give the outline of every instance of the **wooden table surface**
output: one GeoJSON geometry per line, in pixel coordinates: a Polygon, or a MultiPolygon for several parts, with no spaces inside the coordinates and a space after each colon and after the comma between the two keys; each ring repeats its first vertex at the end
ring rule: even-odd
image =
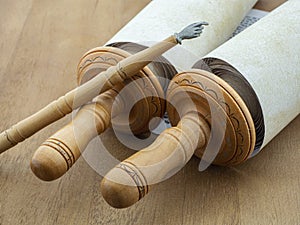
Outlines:
{"type": "MultiPolygon", "coordinates": [[[[102,178],[81,158],[78,162],[65,176],[53,182],[43,182],[36,178],[31,171],[29,163],[34,152],[41,143],[70,119],[68,117],[52,125],[10,150],[0,155],[0,224],[119,224],[244,224],[286,224],[293,225],[300,224],[300,141],[299,137],[300,127],[300,117],[298,116],[256,157],[235,168],[212,167],[201,173],[197,170],[199,160],[193,157],[189,164],[173,177],[159,185],[144,199],[132,207],[122,210],[113,209],[102,198],[99,191],[99,185],[102,178]]],[[[82,54],[93,47],[102,45],[147,4],[150,0],[100,0],[57,0],[53,1],[15,0],[0,0],[0,106],[1,118],[0,131],[33,113],[48,103],[76,86],[75,72],[78,61],[82,54]]],[[[118,149],[118,157],[123,158],[130,152],[117,141],[109,129],[102,137],[108,148],[118,149]]],[[[271,9],[283,1],[263,0],[257,7],[271,9]]]]}

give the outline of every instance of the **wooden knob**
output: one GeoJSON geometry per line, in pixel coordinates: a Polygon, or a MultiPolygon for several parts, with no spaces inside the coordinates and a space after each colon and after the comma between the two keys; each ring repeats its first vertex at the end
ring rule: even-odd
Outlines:
{"type": "Polygon", "coordinates": [[[53,135],[48,139],[38,148],[33,157],[31,163],[31,168],[35,175],[41,179],[46,181],[50,181],[58,178],[68,171],[79,157],[90,141],[99,134],[106,130],[110,124],[112,104],[118,91],[114,89],[111,89],[97,97],[94,103],[87,104],[80,109],[72,122],[67,125],[53,135]]]}
{"type": "Polygon", "coordinates": [[[209,136],[209,127],[205,120],[201,117],[199,117],[197,112],[191,112],[186,114],[176,127],[170,128],[166,130],[148,147],[140,151],[124,161],[110,171],[103,179],[101,185],[101,192],[105,200],[112,206],[116,208],[123,208],[128,207],[144,197],[149,191],[151,186],[164,180],[173,175],[183,167],[189,160],[193,154],[195,149],[204,147],[209,136]]]}

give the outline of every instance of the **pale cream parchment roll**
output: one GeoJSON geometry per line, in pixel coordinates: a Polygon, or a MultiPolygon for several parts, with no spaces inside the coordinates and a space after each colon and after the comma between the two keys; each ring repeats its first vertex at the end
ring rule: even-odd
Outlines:
{"type": "Polygon", "coordinates": [[[178,70],[183,70],[190,69],[193,64],[200,58],[223,43],[228,39],[251,8],[253,7],[257,0],[183,0],[154,0],[148,4],[145,8],[114,36],[107,44],[118,42],[132,42],[146,45],[150,45],[154,42],[163,40],[166,37],[175,32],[179,32],[182,28],[194,22],[203,21],[207,21],[210,25],[205,28],[201,37],[193,40],[184,42],[183,48],[176,47],[168,52],[164,55],[178,70]]]}
{"type": "Polygon", "coordinates": [[[240,72],[248,81],[256,93],[262,108],[265,126],[265,135],[262,148],[287,125],[291,121],[299,114],[300,110],[300,18],[300,0],[290,0],[264,18],[204,57],[206,58],[215,58],[220,59],[228,63],[240,72]]]}

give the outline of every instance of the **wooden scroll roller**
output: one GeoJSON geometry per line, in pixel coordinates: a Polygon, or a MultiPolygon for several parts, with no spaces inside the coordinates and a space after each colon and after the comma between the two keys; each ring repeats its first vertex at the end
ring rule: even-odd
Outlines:
{"type": "MultiPolygon", "coordinates": [[[[209,2],[205,0],[190,0],[183,2],[179,0],[166,0],[163,2],[152,2],[140,13],[108,42],[111,46],[120,48],[135,55],[138,44],[141,40],[158,41],[171,31],[179,29],[186,23],[192,21],[196,21],[203,17],[210,21],[210,25],[204,34],[206,39],[199,39],[192,42],[186,43],[184,53],[191,53],[186,55],[181,55],[182,51],[171,53],[166,57],[171,60],[174,66],[181,68],[190,68],[194,61],[201,57],[228,39],[241,21],[257,0],[250,0],[226,2],[219,0],[214,0],[209,2]],[[214,11],[219,8],[217,16],[214,11]],[[164,23],[161,23],[161,18],[164,18],[164,23]],[[125,40],[129,43],[121,42],[125,40]],[[190,57],[195,58],[190,61],[190,57]],[[169,9],[167,14],[164,12],[169,9]],[[226,23],[226,27],[222,26],[226,23]]],[[[75,121],[59,131],[41,146],[34,156],[32,161],[31,166],[35,174],[42,179],[47,180],[51,180],[57,178],[67,171],[73,164],[80,154],[78,146],[83,150],[90,139],[103,131],[104,129],[97,130],[93,129],[84,129],[89,131],[90,135],[77,135],[76,142],[72,128],[79,130],[82,125],[77,125],[75,121]],[[57,157],[52,156],[56,154],[57,157]]],[[[143,100],[144,103],[140,103],[135,107],[129,119],[137,122],[130,121],[130,127],[134,134],[140,134],[147,129],[150,119],[158,115],[149,114],[148,110],[159,108],[161,113],[165,110],[163,100],[155,101],[155,107],[152,102],[150,105],[143,100]]],[[[103,109],[108,107],[95,107],[95,103],[91,105],[83,107],[75,120],[83,121],[85,117],[88,122],[103,109]],[[94,106],[94,113],[89,113],[94,106]]],[[[101,71],[94,69],[101,65],[92,62],[90,72],[84,71],[85,81],[101,71]]],[[[167,74],[163,69],[156,71],[161,60],[148,65],[153,74],[167,74]]],[[[150,95],[155,96],[160,96],[162,91],[154,77],[152,81],[154,88],[150,95]]],[[[111,95],[110,102],[113,100],[117,90],[107,92],[105,99],[111,95]]],[[[117,129],[126,132],[126,127],[121,127],[124,121],[117,124],[117,129]]],[[[99,56],[92,56],[89,58],[87,53],[85,60],[91,62],[99,56]]],[[[167,79],[159,79],[160,82],[165,81],[173,77],[173,71],[171,76],[167,76],[167,79]]],[[[141,88],[140,95],[141,97],[143,92],[147,92],[147,88],[141,88]]],[[[161,83],[165,92],[168,85],[161,83]]],[[[107,125],[102,120],[96,119],[99,123],[107,125]]],[[[110,113],[110,109],[104,114],[107,115],[110,113]]],[[[99,96],[99,100],[105,96],[99,96]]],[[[98,127],[95,122],[94,126],[98,127]]],[[[127,102],[130,100],[126,98],[127,102]]]]}
{"type": "Polygon", "coordinates": [[[90,101],[99,94],[113,88],[116,84],[121,83],[125,80],[137,74],[142,69],[156,58],[185,39],[191,39],[200,36],[203,26],[207,24],[202,22],[192,24],[181,31],[156,44],[149,48],[143,50],[122,60],[114,66],[108,68],[107,70],[100,73],[92,79],[69,92],[65,95],[54,101],[38,112],[13,126],[0,134],[0,153],[1,153],[14,146],[18,143],[23,141],[41,129],[63,117],[71,112],[75,109],[90,101]]]}
{"type": "Polygon", "coordinates": [[[300,54],[300,26],[297,21],[300,15],[300,1],[290,0],[279,8],[251,27],[215,50],[202,60],[196,63],[193,70],[180,73],[174,77],[169,87],[167,97],[168,102],[167,109],[173,127],[166,130],[159,136],[153,144],[133,155],[115,167],[106,175],[101,184],[101,191],[105,200],[114,207],[121,208],[130,206],[145,196],[155,183],[161,182],[171,176],[184,166],[194,154],[202,159],[199,166],[203,170],[211,163],[224,166],[230,166],[242,163],[255,155],[278,133],[294,118],[299,114],[300,106],[298,79],[300,72],[299,64],[300,54]]]}
{"type": "MultiPolygon", "coordinates": [[[[163,57],[159,56],[156,60],[145,67],[138,73],[125,81],[125,83],[119,84],[96,97],[92,102],[82,106],[73,120],[67,125],[54,134],[41,145],[35,153],[32,159],[31,166],[32,170],[36,176],[43,180],[50,181],[58,178],[68,171],[78,158],[92,139],[103,132],[110,126],[111,118],[122,113],[127,106],[129,102],[133,102],[137,95],[141,100],[136,103],[131,111],[129,121],[120,115],[121,120],[115,121],[114,128],[119,130],[125,132],[124,125],[127,123],[134,135],[139,135],[148,132],[148,125],[151,119],[157,117],[162,117],[165,111],[164,92],[168,85],[168,81],[177,73],[174,67],[163,57]],[[130,82],[133,84],[130,90],[119,95],[123,86],[130,82]],[[111,115],[113,103],[118,108],[114,108],[114,115],[111,115]],[[135,81],[142,78],[142,82],[135,81]],[[119,98],[116,99],[117,94],[119,98]]],[[[82,57],[78,66],[78,83],[81,84],[91,79],[101,72],[107,70],[110,66],[114,66],[120,61],[133,54],[145,49],[145,47],[140,45],[129,43],[119,43],[112,46],[95,48],[91,50],[82,57]]]]}

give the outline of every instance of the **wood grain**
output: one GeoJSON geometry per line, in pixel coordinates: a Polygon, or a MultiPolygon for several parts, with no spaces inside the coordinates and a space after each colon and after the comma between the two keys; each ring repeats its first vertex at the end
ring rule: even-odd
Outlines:
{"type": "MultiPolygon", "coordinates": [[[[299,164],[300,156],[299,145],[300,118],[299,116],[274,139],[259,155],[242,165],[232,168],[212,167],[201,173],[197,170],[199,160],[193,157],[186,167],[180,171],[172,178],[162,183],[144,199],[126,210],[117,210],[110,207],[100,195],[99,184],[102,178],[81,158],[78,162],[62,179],[49,183],[39,181],[31,172],[29,162],[36,148],[53,133],[65,124],[71,118],[65,118],[16,147],[1,155],[0,164],[0,225],[33,224],[171,224],[284,224],[295,225],[300,223],[300,171],[299,164]]],[[[114,33],[124,25],[141,9],[150,1],[118,0],[113,1],[105,0],[90,0],[32,1],[0,0],[0,73],[0,91],[1,131],[36,111],[49,102],[76,86],[76,66],[83,53],[96,46],[104,44],[114,33]]],[[[120,160],[133,153],[117,141],[109,129],[102,137],[104,144],[120,160]]],[[[276,2],[271,0],[263,0],[264,4],[276,2]]]]}
{"type": "Polygon", "coordinates": [[[257,9],[268,11],[271,11],[277,7],[279,6],[287,0],[272,0],[274,1],[268,0],[259,0],[255,6],[256,10],[257,9]]]}

